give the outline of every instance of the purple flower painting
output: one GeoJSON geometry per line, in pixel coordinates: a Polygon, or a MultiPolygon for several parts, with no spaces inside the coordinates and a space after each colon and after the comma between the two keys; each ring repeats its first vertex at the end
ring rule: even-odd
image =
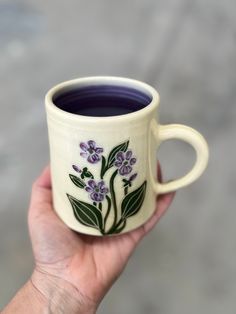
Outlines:
{"type": "Polygon", "coordinates": [[[80,153],[81,156],[87,159],[88,162],[93,164],[98,163],[101,159],[101,153],[103,153],[103,148],[99,147],[97,147],[95,141],[91,140],[90,139],[87,143],[83,142],[80,143],[80,147],[82,151],[80,153]]]}
{"type": "Polygon", "coordinates": [[[85,188],[86,191],[90,193],[90,196],[93,201],[97,202],[101,202],[103,201],[105,196],[109,191],[107,187],[105,186],[105,182],[103,181],[99,181],[97,184],[95,180],[89,180],[86,187],[85,188]]]}
{"type": "Polygon", "coordinates": [[[117,153],[116,158],[115,165],[118,169],[119,174],[123,176],[125,176],[131,173],[132,169],[132,167],[136,162],[136,158],[134,157],[132,157],[132,151],[130,150],[126,151],[128,152],[123,152],[121,151],[117,153]]]}
{"type": "Polygon", "coordinates": [[[93,228],[97,230],[96,235],[107,235],[118,234],[126,230],[127,221],[137,214],[142,208],[146,193],[147,181],[143,179],[143,183],[137,186],[137,176],[141,177],[140,173],[138,174],[134,166],[138,160],[129,147],[130,140],[127,140],[114,146],[109,150],[104,153],[104,149],[98,146],[94,140],[87,140],[79,143],[80,151],[80,156],[86,159],[86,165],[81,166],[81,160],[78,160],[78,164],[72,164],[72,169],[77,173],[70,173],[69,178],[75,186],[84,192],[78,191],[78,198],[66,193],[70,203],[76,220],[81,224],[89,228],[93,228]]]}

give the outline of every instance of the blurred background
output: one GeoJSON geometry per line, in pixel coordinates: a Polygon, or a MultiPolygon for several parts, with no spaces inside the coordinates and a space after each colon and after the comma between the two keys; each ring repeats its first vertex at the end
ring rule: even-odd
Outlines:
{"type": "MultiPolygon", "coordinates": [[[[32,183],[49,160],[47,133],[44,105],[44,96],[47,90],[55,84],[73,78],[92,75],[113,75],[130,77],[144,81],[157,88],[161,96],[160,117],[161,123],[181,123],[190,125],[200,131],[209,142],[211,157],[207,171],[197,182],[177,193],[174,203],[154,231],[144,239],[131,259],[125,271],[101,304],[98,313],[161,314],[236,313],[236,211],[235,207],[236,177],[235,157],[236,116],[236,0],[158,0],[114,1],[106,0],[92,1],[70,0],[66,1],[0,0],[0,223],[0,309],[6,304],[31,274],[33,261],[27,226],[27,212],[32,183]]],[[[194,161],[194,153],[190,147],[180,142],[171,142],[162,145],[159,154],[166,181],[180,176],[190,169],[194,161]]]]}

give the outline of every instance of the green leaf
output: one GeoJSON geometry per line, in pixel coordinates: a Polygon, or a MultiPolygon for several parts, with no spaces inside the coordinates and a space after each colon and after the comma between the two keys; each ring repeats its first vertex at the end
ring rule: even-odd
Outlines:
{"type": "Polygon", "coordinates": [[[91,177],[92,176],[91,172],[88,171],[84,173],[84,176],[87,177],[91,177]]]}
{"type": "Polygon", "coordinates": [[[86,185],[86,183],[78,177],[71,174],[69,174],[69,176],[72,182],[78,187],[83,189],[86,185]]]}
{"type": "Polygon", "coordinates": [[[138,188],[132,192],[126,195],[122,202],[121,207],[122,218],[125,219],[134,215],[139,211],[143,203],[145,197],[147,181],[143,181],[145,182],[138,188]]]}
{"type": "Polygon", "coordinates": [[[102,156],[102,161],[101,172],[100,177],[101,175],[101,179],[103,179],[103,177],[106,171],[106,160],[104,156],[102,156]]]}
{"type": "Polygon", "coordinates": [[[129,141],[127,141],[123,143],[118,145],[117,146],[113,148],[108,157],[106,168],[106,170],[107,170],[112,167],[115,161],[116,155],[119,151],[125,152],[127,150],[129,143],[129,141]]]}
{"type": "Polygon", "coordinates": [[[93,205],[79,200],[68,194],[67,195],[67,196],[72,206],[75,217],[80,223],[86,226],[91,227],[97,229],[102,232],[103,232],[103,220],[102,215],[99,209],[98,209],[93,205]]]}

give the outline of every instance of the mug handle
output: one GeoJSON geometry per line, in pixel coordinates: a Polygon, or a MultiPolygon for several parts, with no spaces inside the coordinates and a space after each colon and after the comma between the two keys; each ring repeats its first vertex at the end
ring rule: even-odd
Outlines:
{"type": "Polygon", "coordinates": [[[159,145],[164,141],[172,139],[176,139],[184,141],[188,143],[195,149],[196,155],[196,161],[192,169],[184,176],[178,179],[165,183],[161,183],[153,179],[153,183],[154,189],[158,194],[162,194],[173,191],[177,190],[190,184],[196,180],[204,171],[207,165],[209,157],[209,153],[208,146],[203,136],[193,128],[183,125],[179,124],[159,125],[157,124],[156,120],[152,120],[151,125],[151,130],[159,145]]]}

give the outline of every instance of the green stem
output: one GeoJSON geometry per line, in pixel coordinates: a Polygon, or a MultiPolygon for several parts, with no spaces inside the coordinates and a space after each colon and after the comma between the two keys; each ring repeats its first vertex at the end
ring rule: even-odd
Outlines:
{"type": "Polygon", "coordinates": [[[124,195],[127,195],[128,191],[128,187],[127,185],[124,189],[124,195]]]}
{"type": "Polygon", "coordinates": [[[114,234],[120,233],[125,227],[126,225],[126,220],[122,220],[118,225],[117,223],[117,225],[115,231],[114,229],[114,234]],[[123,224],[122,226],[121,223],[122,221],[123,224]],[[121,224],[120,228],[118,228],[119,226],[119,224],[120,226],[121,224]]]}
{"type": "Polygon", "coordinates": [[[99,202],[98,207],[101,212],[102,210],[102,204],[103,203],[99,202]]]}
{"type": "Polygon", "coordinates": [[[108,217],[110,213],[111,205],[111,201],[110,197],[106,195],[106,199],[107,199],[108,206],[106,214],[104,218],[104,231],[106,228],[106,224],[108,217]]]}
{"type": "Polygon", "coordinates": [[[114,187],[114,180],[118,172],[118,168],[112,175],[110,181],[110,183],[109,188],[110,186],[111,199],[114,210],[114,219],[113,224],[110,230],[111,230],[115,227],[117,220],[117,208],[115,192],[114,187]]]}
{"type": "Polygon", "coordinates": [[[96,208],[97,204],[96,201],[95,203],[94,201],[93,204],[96,208]]]}
{"type": "Polygon", "coordinates": [[[126,218],[124,221],[123,217],[121,217],[117,224],[112,226],[108,232],[107,233],[107,234],[111,234],[120,233],[118,232],[122,231],[126,224],[126,218]],[[121,224],[123,223],[124,223],[122,227],[121,224]]]}
{"type": "Polygon", "coordinates": [[[104,176],[107,169],[106,168],[106,160],[104,156],[102,156],[102,163],[100,175],[100,177],[102,180],[104,176]]]}
{"type": "Polygon", "coordinates": [[[100,177],[103,181],[104,173],[103,168],[101,168],[100,177]]]}

